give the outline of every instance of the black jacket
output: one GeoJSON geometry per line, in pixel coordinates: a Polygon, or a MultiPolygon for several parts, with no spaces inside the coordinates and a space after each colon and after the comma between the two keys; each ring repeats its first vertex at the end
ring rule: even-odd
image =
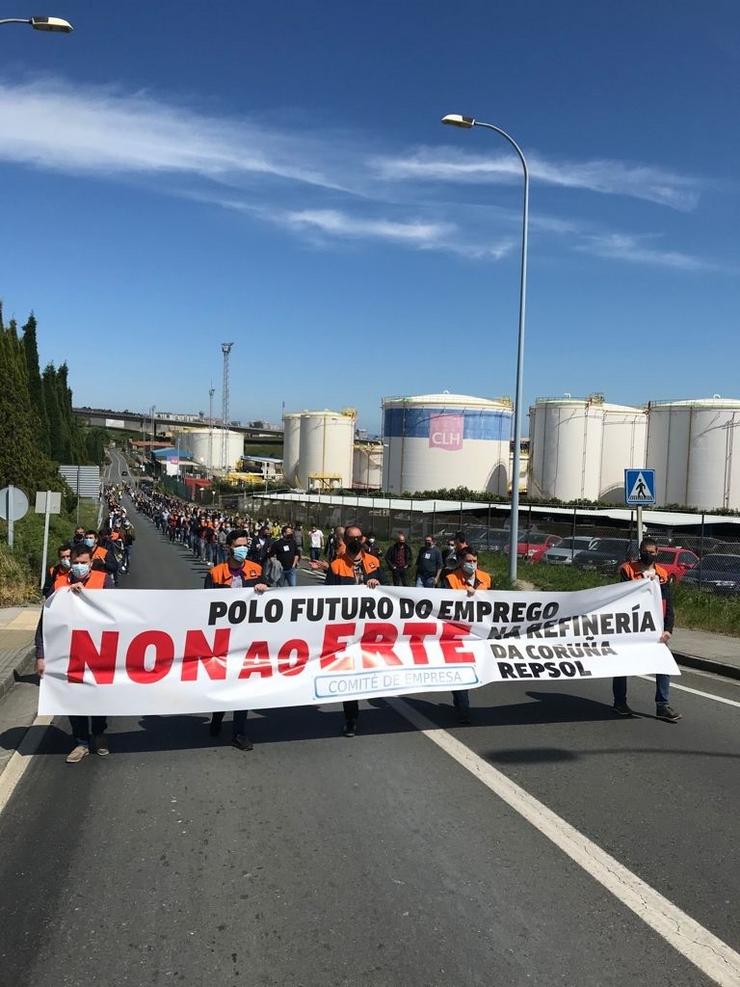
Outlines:
{"type": "Polygon", "coordinates": [[[252,560],[264,565],[269,555],[272,544],[271,536],[267,535],[262,545],[260,545],[260,540],[258,536],[253,537],[247,557],[252,560]]]}
{"type": "Polygon", "coordinates": [[[389,547],[386,553],[385,558],[386,563],[391,570],[398,569],[405,569],[410,567],[412,558],[410,546],[405,541],[402,545],[397,542],[389,547]],[[401,562],[396,561],[397,552],[401,562]]]}

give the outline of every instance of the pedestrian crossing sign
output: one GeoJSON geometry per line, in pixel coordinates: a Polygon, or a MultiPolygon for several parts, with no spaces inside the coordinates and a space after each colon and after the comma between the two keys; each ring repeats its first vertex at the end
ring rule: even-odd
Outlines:
{"type": "Polygon", "coordinates": [[[650,468],[625,469],[625,502],[627,506],[637,507],[654,505],[656,501],[655,490],[655,470],[650,468]]]}

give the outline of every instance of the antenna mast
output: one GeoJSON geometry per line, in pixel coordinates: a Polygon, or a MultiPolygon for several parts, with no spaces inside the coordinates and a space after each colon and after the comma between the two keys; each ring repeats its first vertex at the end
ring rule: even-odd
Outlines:
{"type": "Polygon", "coordinates": [[[228,439],[229,417],[229,367],[230,353],[234,342],[221,343],[223,358],[222,399],[222,413],[223,423],[221,461],[222,469],[226,472],[229,466],[228,459],[228,439]]]}

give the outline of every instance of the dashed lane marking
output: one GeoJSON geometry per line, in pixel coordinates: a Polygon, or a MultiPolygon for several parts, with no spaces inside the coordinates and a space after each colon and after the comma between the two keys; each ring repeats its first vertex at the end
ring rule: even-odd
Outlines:
{"type": "Polygon", "coordinates": [[[707,976],[721,987],[738,987],[740,983],[740,955],[538,800],[451,735],[403,700],[387,699],[388,705],[397,712],[486,786],[634,913],[707,976]]]}

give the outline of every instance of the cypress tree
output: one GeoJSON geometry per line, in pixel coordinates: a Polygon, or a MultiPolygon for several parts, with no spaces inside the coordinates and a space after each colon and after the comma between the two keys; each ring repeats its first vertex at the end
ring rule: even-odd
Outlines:
{"type": "Polygon", "coordinates": [[[40,453],[35,444],[34,424],[31,409],[24,349],[18,337],[16,323],[12,319],[8,326],[0,328],[0,372],[3,383],[0,405],[0,420],[2,424],[0,431],[0,472],[4,483],[11,483],[27,487],[34,485],[34,480],[39,470],[40,453]]]}
{"type": "Polygon", "coordinates": [[[23,329],[23,344],[25,355],[29,391],[38,447],[44,454],[48,455],[50,451],[49,431],[40,372],[37,342],[37,322],[32,311],[23,329]]]}
{"type": "Polygon", "coordinates": [[[53,363],[48,363],[45,368],[42,377],[42,386],[49,430],[50,452],[52,458],[58,462],[69,462],[64,457],[64,446],[62,412],[59,401],[57,374],[53,363]]]}

